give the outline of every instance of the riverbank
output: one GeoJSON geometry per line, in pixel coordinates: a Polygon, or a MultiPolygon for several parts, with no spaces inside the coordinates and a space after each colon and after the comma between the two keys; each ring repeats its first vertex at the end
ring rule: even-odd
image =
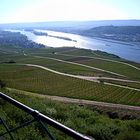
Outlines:
{"type": "MultiPolygon", "coordinates": [[[[48,30],[38,30],[39,32],[46,33],[49,35],[47,36],[42,36],[36,35],[28,31],[17,30],[17,32],[19,32],[27,36],[29,40],[31,40],[37,43],[42,44],[47,46],[58,47],[65,47],[63,46],[72,47],[83,48],[87,49],[104,51],[105,52],[114,54],[122,58],[132,61],[140,63],[140,49],[139,45],[126,44],[126,42],[110,41],[110,40],[95,38],[86,37],[74,34],[61,32],[57,32],[48,30]],[[63,39],[61,38],[71,38],[69,39],[74,40],[76,41],[71,41],[63,39]],[[59,36],[59,38],[54,37],[52,36],[59,36]]],[[[12,31],[11,29],[10,31],[12,31]]]]}

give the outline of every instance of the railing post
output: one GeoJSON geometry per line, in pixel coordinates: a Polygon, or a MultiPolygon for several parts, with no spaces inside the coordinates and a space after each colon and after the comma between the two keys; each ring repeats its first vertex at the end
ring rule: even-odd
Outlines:
{"type": "Polygon", "coordinates": [[[39,119],[41,121],[45,122],[51,126],[57,129],[70,136],[74,138],[74,139],[81,140],[90,140],[92,139],[79,133],[70,128],[69,128],[58,122],[39,112],[38,111],[31,108],[12,98],[7,95],[3,94],[5,93],[0,92],[0,97],[8,102],[12,104],[18,108],[33,116],[35,118],[39,119]]]}
{"type": "Polygon", "coordinates": [[[11,138],[13,140],[14,140],[14,138],[11,133],[10,130],[3,120],[0,118],[0,120],[5,128],[7,132],[11,138]]]}

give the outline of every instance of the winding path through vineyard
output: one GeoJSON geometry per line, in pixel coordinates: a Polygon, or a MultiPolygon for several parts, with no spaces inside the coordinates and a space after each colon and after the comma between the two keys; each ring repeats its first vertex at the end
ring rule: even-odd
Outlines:
{"type": "Polygon", "coordinates": [[[106,61],[117,63],[127,65],[138,70],[140,70],[140,68],[128,63],[114,60],[112,60],[104,58],[95,57],[85,56],[73,55],[69,55],[67,54],[55,53],[59,55],[69,56],[82,57],[90,58],[97,59],[101,60],[106,61]]]}
{"type": "Polygon", "coordinates": [[[106,70],[95,67],[82,64],[74,62],[67,61],[59,59],[49,57],[35,56],[33,57],[40,58],[44,58],[53,60],[65,63],[70,64],[72,64],[84,67],[96,70],[104,72],[118,76],[125,77],[127,77],[121,74],[116,73],[111,71],[106,70]]]}
{"type": "MultiPolygon", "coordinates": [[[[100,77],[89,77],[85,76],[75,75],[64,73],[50,69],[46,67],[40,65],[30,64],[20,64],[18,65],[23,65],[27,66],[40,68],[54,73],[61,75],[75,78],[82,79],[90,81],[97,82],[99,83],[100,81],[99,82],[100,77]]],[[[133,90],[140,91],[140,89],[130,87],[124,86],[119,85],[106,82],[104,82],[104,84],[109,85],[115,86],[127,89],[133,90]]],[[[129,79],[128,82],[130,82],[129,79]]]]}

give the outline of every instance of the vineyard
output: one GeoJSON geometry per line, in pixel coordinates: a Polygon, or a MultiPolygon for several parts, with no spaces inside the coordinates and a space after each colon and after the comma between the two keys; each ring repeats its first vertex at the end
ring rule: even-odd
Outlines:
{"type": "Polygon", "coordinates": [[[84,80],[77,79],[64,76],[56,74],[37,68],[30,67],[24,66],[14,66],[14,64],[4,64],[0,66],[0,76],[2,80],[6,82],[8,87],[14,88],[27,91],[34,92],[41,94],[55,95],[59,96],[63,96],[67,97],[84,99],[100,101],[117,103],[133,105],[140,105],[140,92],[138,91],[131,90],[117,87],[113,86],[105,85],[101,83],[96,83],[84,80]]]}
{"type": "Polygon", "coordinates": [[[28,56],[25,58],[16,58],[18,63],[24,63],[35,64],[47,67],[48,68],[61,72],[66,73],[77,75],[81,75],[94,76],[106,76],[115,77],[117,76],[106,72],[105,72],[98,70],[85,67],[73,64],[70,64],[66,62],[61,62],[56,60],[52,60],[52,59],[46,57],[42,58],[38,57],[28,56]]]}
{"type": "MultiPolygon", "coordinates": [[[[73,78],[61,75],[55,74],[51,72],[37,68],[30,67],[24,66],[19,66],[20,63],[35,64],[43,66],[60,72],[77,75],[96,76],[101,76],[121,78],[115,75],[101,71],[73,64],[67,63],[68,61],[72,61],[105,69],[120,73],[126,75],[128,79],[139,79],[139,71],[127,65],[101,60],[95,60],[91,58],[84,58],[80,57],[72,56],[61,55],[61,53],[69,53],[70,54],[74,52],[78,55],[78,54],[85,55],[89,54],[89,56],[97,56],[89,50],[73,48],[64,48],[32,49],[23,49],[15,47],[15,48],[11,47],[11,50],[9,46],[7,47],[1,46],[0,67],[0,79],[6,82],[8,87],[34,92],[41,94],[45,94],[52,95],[62,96],[74,98],[86,99],[107,102],[117,103],[133,105],[139,105],[140,99],[140,92],[133,90],[109,85],[105,85],[103,82],[97,83],[80,79],[73,78]],[[58,61],[49,58],[56,58],[60,60],[64,60],[67,62],[58,61]],[[44,56],[44,58],[35,57],[36,55],[44,56]],[[24,56],[23,53],[27,53],[27,56],[24,56]],[[12,62],[16,62],[13,64],[8,64],[12,62]],[[15,52],[16,49],[18,50],[15,52]]],[[[106,80],[105,81],[121,85],[139,88],[139,84],[137,83],[122,82],[118,81],[106,80]]],[[[107,54],[101,53],[102,57],[109,57],[107,54]]],[[[99,56],[99,52],[97,52],[99,56]]]]}
{"type": "MultiPolygon", "coordinates": [[[[0,46],[0,90],[8,95],[50,117],[75,130],[92,138],[99,140],[120,140],[133,139],[138,140],[140,136],[139,131],[140,125],[139,120],[140,112],[136,110],[131,110],[124,108],[111,108],[111,106],[105,107],[102,102],[114,103],[119,104],[132,105],[136,107],[140,106],[140,90],[139,92],[140,83],[119,81],[108,79],[99,79],[98,83],[94,81],[90,81],[82,79],[70,77],[62,74],[52,72],[42,68],[24,65],[22,64],[34,64],[66,74],[80,75],[85,76],[96,76],[100,78],[107,77],[125,80],[135,80],[139,81],[139,70],[122,64],[86,57],[78,57],[82,55],[105,58],[117,61],[125,61],[121,59],[103,52],[72,48],[57,48],[37,49],[33,48],[25,49],[19,47],[9,46],[0,46]],[[47,98],[47,95],[53,96],[66,97],[77,99],[80,103],[82,99],[100,102],[102,103],[98,106],[94,105],[89,105],[83,104],[77,105],[73,103],[61,101],[54,101],[51,99],[47,98]],[[95,67],[125,75],[127,77],[118,76],[107,72],[94,69],[80,65],[73,64],[70,62],[75,62],[77,63],[95,67]],[[125,86],[122,87],[104,84],[106,82],[125,86]],[[129,87],[135,88],[137,89],[129,89],[129,87]],[[52,58],[60,59],[56,60],[52,58]]],[[[1,99],[0,100],[0,116],[6,121],[7,125],[11,128],[15,127],[32,118],[29,115],[25,113],[1,99]]],[[[48,139],[43,129],[36,122],[26,127],[18,130],[12,135],[17,139],[45,140],[48,139]]],[[[72,140],[68,136],[48,126],[49,129],[58,140],[66,139],[67,140],[72,140]]],[[[4,129],[0,124],[0,134],[6,131],[4,129]]],[[[130,64],[139,67],[140,65],[132,62],[127,62],[130,64]]],[[[4,139],[10,140],[10,136],[5,135],[4,139]]]]}
{"type": "Polygon", "coordinates": [[[107,70],[108,70],[119,73],[120,74],[124,75],[131,78],[139,80],[140,78],[140,70],[138,70],[134,68],[132,68],[129,66],[117,63],[109,62],[101,60],[93,59],[90,60],[78,61],[75,60],[74,62],[82,63],[83,64],[96,67],[101,68],[107,70]]]}
{"type": "Polygon", "coordinates": [[[125,86],[129,86],[130,87],[139,89],[140,87],[140,81],[139,83],[135,82],[130,82],[124,81],[126,82],[112,80],[108,80],[104,79],[103,81],[102,79],[102,82],[106,82],[120,85],[125,86]]]}
{"type": "MultiPolygon", "coordinates": [[[[79,50],[75,48],[75,49],[70,50],[66,51],[66,50],[61,52],[61,51],[51,49],[51,51],[49,51],[49,54],[47,51],[45,52],[40,51],[33,54],[31,53],[33,56],[36,55],[50,57],[59,59],[69,61],[78,63],[83,64],[94,67],[99,68],[110,71],[127,76],[128,78],[133,79],[139,80],[140,78],[140,71],[128,65],[126,65],[122,63],[118,63],[110,61],[108,61],[100,59],[95,59],[98,58],[104,58],[104,56],[101,52],[101,54],[97,56],[95,53],[91,53],[91,51],[89,50],[81,49],[79,50]],[[52,52],[58,51],[58,53],[54,54],[52,52]],[[88,56],[86,57],[78,57],[80,56],[88,56]],[[92,58],[88,58],[89,56],[94,57],[92,58]],[[97,58],[94,58],[95,57],[97,58]]],[[[118,62],[120,61],[125,62],[125,61],[129,64],[131,64],[140,68],[140,65],[136,63],[129,62],[119,59],[118,62]]],[[[111,60],[114,60],[112,57],[111,60]]]]}

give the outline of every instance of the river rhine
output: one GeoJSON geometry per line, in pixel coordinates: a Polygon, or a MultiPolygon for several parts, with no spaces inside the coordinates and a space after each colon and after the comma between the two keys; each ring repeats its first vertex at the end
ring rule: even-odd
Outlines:
{"type": "Polygon", "coordinates": [[[17,30],[28,37],[28,39],[33,41],[37,43],[43,44],[47,46],[54,47],[73,47],[90,49],[95,50],[99,50],[114,54],[126,59],[140,63],[140,44],[136,44],[123,42],[119,41],[106,40],[94,38],[87,37],[74,34],[59,32],[47,30],[36,30],[40,32],[45,32],[49,35],[48,36],[36,35],[30,32],[17,30]],[[62,39],[65,37],[66,38],[72,39],[70,40],[62,39]],[[59,38],[60,37],[62,38],[59,38]]]}

